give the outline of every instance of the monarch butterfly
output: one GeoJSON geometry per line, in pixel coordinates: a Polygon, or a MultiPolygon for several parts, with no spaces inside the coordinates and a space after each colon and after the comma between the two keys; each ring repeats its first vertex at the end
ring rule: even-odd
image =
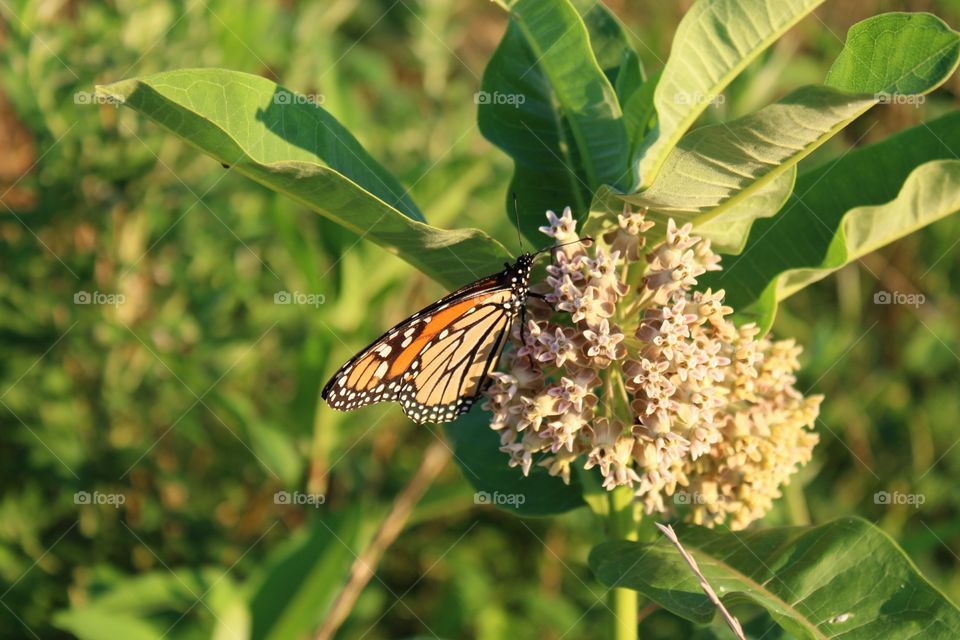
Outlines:
{"type": "MultiPolygon", "coordinates": [[[[539,296],[529,292],[529,279],[535,256],[558,247],[551,247],[534,253],[522,253],[514,264],[504,263],[504,270],[464,286],[424,308],[398,324],[358,353],[339,369],[323,388],[321,396],[333,409],[347,411],[377,402],[398,401],[405,414],[416,423],[452,421],[469,410],[480,395],[498,361],[515,319],[524,315],[527,296],[539,296]]],[[[576,242],[589,242],[588,238],[576,242]]]]}

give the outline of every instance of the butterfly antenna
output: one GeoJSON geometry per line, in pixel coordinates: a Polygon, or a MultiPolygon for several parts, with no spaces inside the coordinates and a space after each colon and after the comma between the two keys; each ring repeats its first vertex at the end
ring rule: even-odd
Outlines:
{"type": "Polygon", "coordinates": [[[520,228],[520,223],[518,203],[516,192],[512,192],[512,195],[515,212],[516,226],[518,236],[518,240],[521,254],[523,253],[523,249],[522,236],[520,228]]]}
{"type": "Polygon", "coordinates": [[[562,247],[581,243],[588,247],[592,244],[594,238],[587,236],[586,237],[580,238],[576,240],[544,248],[534,253],[534,256],[544,253],[549,252],[562,247]]]}

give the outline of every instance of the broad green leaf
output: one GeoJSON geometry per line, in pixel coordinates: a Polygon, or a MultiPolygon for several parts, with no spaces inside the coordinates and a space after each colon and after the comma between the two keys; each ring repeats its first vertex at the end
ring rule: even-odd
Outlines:
{"type": "Polygon", "coordinates": [[[588,33],[588,42],[599,67],[615,90],[617,97],[621,97],[621,89],[627,96],[643,83],[642,63],[630,44],[623,25],[620,21],[603,3],[592,0],[570,0],[570,3],[578,13],[588,33]]]}
{"type": "Polygon", "coordinates": [[[582,177],[579,154],[544,73],[536,64],[536,58],[516,23],[511,20],[504,36],[485,69],[478,98],[478,124],[481,134],[513,158],[515,164],[514,175],[504,201],[506,210],[512,215],[512,193],[516,193],[520,215],[521,231],[531,240],[537,237],[537,229],[547,208],[556,210],[568,205],[580,213],[590,202],[590,189],[582,177]]]}
{"type": "MultiPolygon", "coordinates": [[[[571,206],[578,216],[587,212],[592,191],[603,184],[617,184],[628,179],[626,131],[616,93],[609,78],[616,79],[622,61],[631,65],[627,41],[617,20],[599,3],[561,0],[538,2],[522,1],[502,4],[512,13],[505,35],[485,69],[478,98],[478,124],[483,135],[513,158],[516,170],[509,190],[516,193],[522,217],[521,228],[526,236],[535,238],[545,210],[571,206]]],[[[512,201],[509,194],[505,201],[512,220],[512,201]]]]}
{"type": "Polygon", "coordinates": [[[353,136],[329,112],[263,77],[219,69],[190,69],[173,71],[97,87],[97,93],[131,107],[220,162],[267,187],[287,195],[354,232],[373,241],[449,287],[461,284],[496,270],[510,255],[501,245],[481,231],[472,229],[446,231],[428,225],[401,185],[366,153],[353,136]]]}
{"type": "Polygon", "coordinates": [[[307,636],[318,627],[346,579],[357,553],[366,546],[373,532],[373,525],[380,510],[371,510],[362,503],[339,509],[332,517],[324,513],[308,527],[296,532],[290,540],[273,552],[266,564],[251,581],[250,611],[252,616],[251,637],[264,639],[297,638],[307,636]]]}
{"type": "Polygon", "coordinates": [[[572,476],[570,485],[566,485],[560,478],[549,475],[546,468],[534,464],[528,476],[524,477],[520,469],[508,467],[508,454],[499,451],[500,443],[499,434],[490,427],[490,413],[476,409],[455,422],[445,425],[445,431],[453,446],[454,458],[465,478],[475,488],[474,501],[478,504],[489,504],[524,516],[543,516],[561,513],[584,505],[579,479],[572,476]]]}
{"type": "Polygon", "coordinates": [[[780,173],[776,178],[749,194],[733,208],[721,210],[722,215],[714,215],[710,212],[695,219],[696,234],[711,241],[714,250],[730,255],[738,254],[743,250],[754,222],[759,219],[772,217],[780,211],[793,191],[797,175],[797,166],[792,166],[785,172],[780,173]]]}
{"type": "Polygon", "coordinates": [[[743,69],[790,28],[822,2],[822,0],[699,0],[685,15],[675,33],[671,52],[655,91],[654,102],[658,117],[658,125],[647,137],[637,153],[643,156],[637,164],[636,184],[641,188],[649,187],[659,172],[669,153],[706,108],[743,69]]]}
{"type": "MultiPolygon", "coordinates": [[[[664,237],[668,219],[672,218],[680,223],[689,222],[695,226],[697,235],[710,240],[713,248],[719,252],[730,254],[740,253],[745,244],[751,227],[755,220],[773,216],[781,209],[792,192],[796,176],[796,167],[792,166],[758,189],[753,191],[734,208],[717,208],[697,214],[686,213],[678,211],[668,212],[649,210],[646,216],[657,224],[646,233],[648,246],[652,246],[664,237]]],[[[621,213],[623,201],[634,199],[602,186],[591,203],[591,213],[581,232],[589,236],[599,236],[615,226],[617,215],[621,213]]]]}
{"type": "Polygon", "coordinates": [[[709,274],[702,279],[701,286],[726,289],[726,300],[742,318],[754,320],[767,330],[774,318],[778,301],[859,257],[960,209],[960,146],[960,113],[955,113],[901,132],[879,143],[851,151],[839,159],[801,175],[791,198],[776,217],[756,222],[741,256],[723,260],[723,271],[709,274]]]}
{"type": "MultiPolygon", "coordinates": [[[[770,187],[806,156],[879,101],[889,96],[915,97],[931,91],[947,80],[960,58],[960,37],[941,21],[929,14],[884,14],[855,25],[837,62],[841,69],[828,75],[828,86],[807,86],[756,112],[728,123],[704,127],[685,135],[667,158],[662,171],[647,191],[623,198],[634,205],[650,208],[655,219],[669,217],[699,225],[713,221],[711,232],[723,231],[717,245],[725,252],[735,252],[745,241],[751,217],[767,217],[779,210],[759,207],[765,199],[755,199],[751,208],[742,205],[755,194],[768,191],[767,204],[784,199],[790,191],[770,187]],[[894,59],[879,56],[878,43],[899,53],[894,59]],[[850,58],[861,61],[857,74],[844,71],[850,58]],[[864,68],[874,69],[867,81],[864,68]]],[[[790,185],[785,179],[779,185],[790,185]]]]}
{"type": "MultiPolygon", "coordinates": [[[[511,15],[547,79],[568,123],[573,141],[581,153],[581,161],[587,183],[595,188],[602,184],[619,185],[623,178],[627,160],[622,113],[614,90],[597,60],[608,57],[609,38],[604,39],[608,47],[597,56],[594,52],[586,25],[572,4],[566,0],[516,0],[509,3],[511,15]]],[[[594,2],[588,16],[604,16],[594,2]]],[[[600,25],[599,19],[591,19],[592,23],[600,25]]]]}
{"type": "Polygon", "coordinates": [[[847,91],[888,96],[899,95],[916,95],[928,92],[932,81],[938,78],[937,85],[951,75],[957,67],[960,56],[960,36],[938,17],[928,13],[886,13],[857,23],[849,30],[844,48],[827,75],[825,84],[847,91]]]}
{"type": "MultiPolygon", "coordinates": [[[[785,527],[735,533],[690,526],[677,528],[678,537],[726,606],[752,603],[764,608],[786,631],[799,638],[817,639],[872,640],[879,638],[911,638],[949,639],[960,637],[960,611],[918,572],[915,566],[891,538],[871,524],[858,518],[845,518],[815,527],[785,527]]],[[[601,544],[590,552],[590,565],[602,584],[636,589],[664,608],[680,616],[699,623],[709,623],[717,610],[704,594],[696,578],[674,547],[665,538],[651,544],[618,541],[601,544]]]]}
{"type": "Polygon", "coordinates": [[[796,164],[802,158],[876,103],[872,96],[857,96],[826,87],[811,86],[802,88],[757,112],[726,123],[702,127],[685,136],[667,158],[664,169],[650,188],[638,194],[623,197],[627,202],[679,219],[691,219],[708,212],[715,218],[735,208],[738,202],[796,164]]]}

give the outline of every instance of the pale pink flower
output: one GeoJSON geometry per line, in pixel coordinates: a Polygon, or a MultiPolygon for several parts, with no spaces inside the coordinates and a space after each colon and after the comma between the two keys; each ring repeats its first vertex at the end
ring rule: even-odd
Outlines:
{"type": "MultiPolygon", "coordinates": [[[[546,302],[530,301],[526,330],[515,327],[512,334],[517,348],[506,350],[501,360],[506,372],[493,374],[484,405],[493,413],[491,427],[498,431],[507,462],[528,474],[534,462],[569,483],[572,465],[599,469],[605,489],[629,486],[647,514],[670,514],[678,509],[677,491],[698,492],[700,499],[680,509],[688,520],[709,526],[724,523],[738,530],[766,513],[794,472],[809,460],[818,436],[810,431],[818,413],[820,396],[804,397],[795,387],[800,347],[790,340],[776,342],[760,335],[756,324],[733,325],[723,291],[693,291],[699,275],[719,269],[719,256],[687,225],[668,221],[663,240],[640,256],[651,221],[625,208],[615,224],[589,252],[581,243],[557,251],[545,281],[532,288],[546,296],[546,302]]],[[[548,211],[548,225],[540,229],[558,243],[576,241],[576,225],[568,207],[560,216],[548,211]]]]}

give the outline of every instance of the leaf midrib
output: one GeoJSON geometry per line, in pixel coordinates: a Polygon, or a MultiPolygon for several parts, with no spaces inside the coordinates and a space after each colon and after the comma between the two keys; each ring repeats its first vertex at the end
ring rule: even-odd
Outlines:
{"type": "MultiPolygon", "coordinates": [[[[554,89],[552,93],[560,104],[565,113],[572,114],[566,119],[569,123],[571,131],[580,152],[581,162],[586,173],[589,186],[594,189],[600,186],[596,167],[589,153],[585,138],[578,119],[575,115],[575,111],[569,107],[564,95],[554,89]]],[[[546,75],[552,87],[559,86],[547,65],[540,64],[548,52],[541,49],[528,26],[525,19],[511,7],[510,13],[534,55],[535,60],[534,64],[546,75]]],[[[567,37],[569,31],[579,28],[584,39],[589,43],[589,35],[578,13],[574,26],[566,30],[563,37],[567,37]]],[[[593,66],[597,74],[597,81],[603,83],[612,91],[606,78],[593,56],[592,52],[588,60],[593,66]]],[[[561,129],[560,138],[564,135],[561,129]]]]}
{"type": "Polygon", "coordinates": [[[798,620],[806,628],[819,640],[829,640],[830,636],[824,635],[815,624],[799,613],[795,608],[773,592],[763,587],[752,578],[744,574],[727,563],[706,551],[702,547],[687,545],[692,549],[691,553],[697,552],[716,565],[733,575],[753,589],[768,596],[776,604],[792,614],[792,619],[798,620]]]}
{"type": "MultiPolygon", "coordinates": [[[[744,57],[726,73],[721,75],[712,85],[716,92],[711,91],[711,96],[716,96],[721,91],[766,49],[821,4],[825,0],[819,0],[804,11],[792,17],[778,29],[772,32],[756,44],[748,55],[744,57]]],[[[649,187],[661,170],[666,158],[693,124],[706,109],[709,105],[706,100],[689,110],[687,116],[683,117],[665,141],[661,143],[660,139],[651,140],[650,146],[658,145],[662,147],[648,171],[648,176],[640,176],[642,188],[649,187]]]]}

